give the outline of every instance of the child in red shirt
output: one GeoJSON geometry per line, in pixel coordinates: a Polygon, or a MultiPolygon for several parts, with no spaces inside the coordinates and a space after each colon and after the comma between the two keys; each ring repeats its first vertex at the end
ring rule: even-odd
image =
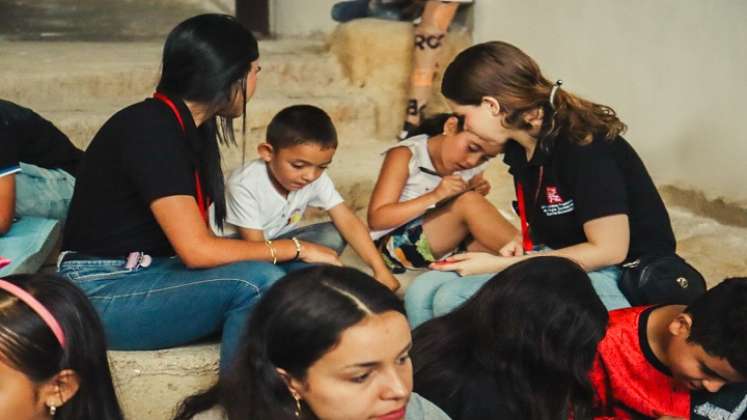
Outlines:
{"type": "Polygon", "coordinates": [[[596,396],[596,419],[678,418],[709,419],[742,419],[747,411],[747,278],[734,278],[725,280],[688,306],[672,305],[630,308],[611,311],[607,333],[599,345],[597,357],[591,374],[596,396]]]}

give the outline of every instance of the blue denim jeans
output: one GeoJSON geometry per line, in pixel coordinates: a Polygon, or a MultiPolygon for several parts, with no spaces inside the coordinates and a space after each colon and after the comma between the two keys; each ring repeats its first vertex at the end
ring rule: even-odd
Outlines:
{"type": "Polygon", "coordinates": [[[59,274],[71,281],[86,293],[97,310],[104,324],[109,347],[118,350],[151,350],[185,345],[221,333],[221,371],[229,367],[251,311],[265,291],[285,274],[285,270],[268,262],[252,261],[240,262],[208,269],[188,269],[177,257],[167,258],[154,258],[151,266],[125,269],[125,259],[63,260],[59,267],[59,274]]]}
{"type": "Polygon", "coordinates": [[[57,220],[35,217],[21,217],[11,225],[10,230],[4,235],[0,237],[0,255],[10,260],[10,264],[0,269],[0,276],[25,273],[36,273],[47,259],[54,248],[61,234],[61,222],[57,220]]]}
{"type": "Polygon", "coordinates": [[[52,170],[20,162],[21,172],[14,173],[16,188],[15,214],[17,219],[12,225],[10,231],[0,237],[0,255],[11,260],[11,264],[0,270],[0,275],[8,275],[22,273],[34,273],[40,268],[54,248],[60,235],[61,222],[66,216],[76,179],[62,169],[52,170]]]}
{"type": "Polygon", "coordinates": [[[21,172],[15,173],[16,193],[15,216],[30,216],[60,220],[65,219],[72,196],[76,179],[64,170],[58,169],[47,169],[20,162],[21,172]]]}
{"type": "Polygon", "coordinates": [[[340,255],[346,246],[346,242],[332,222],[322,222],[319,223],[307,225],[291,231],[272,239],[288,239],[295,237],[301,240],[325,246],[334,250],[340,255]]]}
{"type": "MultiPolygon", "coordinates": [[[[413,328],[430,319],[450,312],[472,296],[495,274],[486,274],[461,277],[455,272],[430,271],[417,277],[405,292],[405,307],[410,323],[413,328]]],[[[592,285],[608,311],[631,306],[620,290],[617,284],[622,272],[618,266],[610,266],[588,273],[592,285]]]]}

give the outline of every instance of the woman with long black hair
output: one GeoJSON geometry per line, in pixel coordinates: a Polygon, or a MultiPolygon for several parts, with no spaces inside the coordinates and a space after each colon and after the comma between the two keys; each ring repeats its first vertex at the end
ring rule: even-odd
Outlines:
{"type": "Polygon", "coordinates": [[[155,96],[121,110],[108,120],[96,135],[84,155],[65,230],[59,272],[85,291],[101,315],[111,348],[125,350],[166,348],[190,343],[222,331],[221,365],[224,369],[229,363],[247,315],[267,286],[282,276],[285,272],[269,262],[275,253],[295,255],[293,242],[273,244],[273,250],[264,245],[214,237],[207,226],[207,207],[213,203],[218,224],[225,215],[224,183],[220,163],[219,142],[234,143],[232,119],[244,115],[246,102],[254,92],[260,67],[256,39],[231,16],[208,14],[191,18],[181,23],[169,34],[163,52],[162,72],[155,96]]]}
{"type": "Polygon", "coordinates": [[[321,266],[293,272],[275,284],[263,297],[250,318],[248,331],[242,338],[233,369],[207,390],[186,399],[179,407],[175,420],[196,420],[222,418],[229,420],[448,420],[447,416],[433,404],[412,392],[411,335],[401,300],[385,286],[369,276],[355,269],[330,266],[321,266]]]}
{"type": "Polygon", "coordinates": [[[543,256],[517,263],[491,278],[475,295],[454,311],[426,322],[413,331],[413,355],[415,391],[437,404],[454,420],[465,419],[583,420],[592,418],[593,389],[588,374],[593,364],[597,346],[605,334],[608,314],[583,269],[571,261],[560,257],[543,256]]]}

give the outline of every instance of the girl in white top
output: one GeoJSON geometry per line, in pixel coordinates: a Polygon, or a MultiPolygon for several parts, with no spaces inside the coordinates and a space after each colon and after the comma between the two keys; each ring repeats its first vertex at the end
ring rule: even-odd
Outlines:
{"type": "Polygon", "coordinates": [[[463,128],[463,120],[449,114],[439,114],[423,122],[420,129],[423,134],[402,142],[388,150],[368,208],[368,222],[374,239],[386,261],[395,272],[402,272],[406,269],[423,268],[454,251],[462,249],[497,253],[500,248],[518,235],[517,230],[501,216],[497,209],[484,197],[490,191],[490,185],[481,175],[488,161],[502,151],[463,128]]]}

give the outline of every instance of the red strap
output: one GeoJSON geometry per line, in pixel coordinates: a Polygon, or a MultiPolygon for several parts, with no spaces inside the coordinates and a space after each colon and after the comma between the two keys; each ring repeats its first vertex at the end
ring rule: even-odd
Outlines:
{"type": "MultiPolygon", "coordinates": [[[[202,217],[205,222],[208,223],[208,207],[209,205],[203,193],[198,169],[194,173],[195,178],[197,203],[202,217]]],[[[165,95],[159,92],[155,92],[153,96],[154,98],[163,102],[170,108],[176,117],[180,126],[181,126],[183,132],[186,133],[185,125],[177,107],[172,100],[165,95]]]]}
{"type": "MultiPolygon", "coordinates": [[[[517,182],[516,191],[520,217],[523,243],[523,248],[525,252],[532,251],[534,246],[529,233],[529,228],[527,220],[526,204],[525,200],[523,187],[521,183],[517,182]]],[[[534,195],[534,204],[536,207],[539,197],[539,193],[542,186],[544,171],[544,166],[539,166],[539,174],[537,184],[537,188],[534,195]]]]}
{"type": "Polygon", "coordinates": [[[527,220],[526,209],[526,203],[525,203],[523,187],[521,183],[517,183],[516,191],[520,218],[521,220],[521,227],[523,248],[525,252],[530,252],[533,248],[533,244],[529,232],[527,220]]]}

